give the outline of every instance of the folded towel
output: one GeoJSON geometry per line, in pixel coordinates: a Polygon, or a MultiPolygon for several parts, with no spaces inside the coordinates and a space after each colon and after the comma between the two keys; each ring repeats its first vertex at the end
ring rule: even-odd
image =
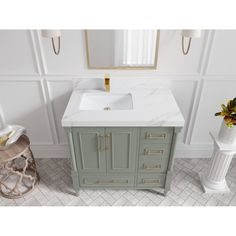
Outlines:
{"type": "Polygon", "coordinates": [[[10,125],[5,126],[3,129],[0,129],[0,138],[6,135],[10,132],[12,131],[12,126],[10,125]]]}
{"type": "Polygon", "coordinates": [[[9,145],[16,142],[20,137],[22,135],[26,133],[26,129],[23,126],[16,125],[12,126],[12,127],[14,134],[10,136],[7,142],[6,141],[6,145],[9,145]]]}
{"type": "Polygon", "coordinates": [[[15,143],[20,137],[22,135],[26,133],[26,129],[22,126],[16,125],[8,125],[5,129],[0,131],[0,150],[4,150],[8,148],[10,145],[15,143]]]}

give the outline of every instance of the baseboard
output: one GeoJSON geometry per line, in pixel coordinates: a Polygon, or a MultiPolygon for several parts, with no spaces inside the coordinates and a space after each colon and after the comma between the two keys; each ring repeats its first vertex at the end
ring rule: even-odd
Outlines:
{"type": "Polygon", "coordinates": [[[35,158],[69,158],[70,156],[68,145],[64,144],[59,144],[61,145],[31,145],[32,150],[35,158]]]}
{"type": "Polygon", "coordinates": [[[209,144],[210,145],[203,145],[193,144],[189,145],[185,144],[177,144],[175,155],[175,158],[210,158],[213,150],[213,145],[209,144]]]}
{"type": "Polygon", "coordinates": [[[175,158],[210,158],[212,153],[212,150],[211,149],[207,150],[203,149],[205,150],[191,149],[193,150],[185,149],[177,149],[175,154],[175,158]]]}
{"type": "MultiPolygon", "coordinates": [[[[175,158],[209,158],[211,155],[213,150],[213,146],[211,145],[193,145],[177,144],[175,156],[175,158]]],[[[64,144],[59,144],[61,145],[31,145],[34,155],[37,158],[68,158],[70,157],[68,145],[64,144]]]]}

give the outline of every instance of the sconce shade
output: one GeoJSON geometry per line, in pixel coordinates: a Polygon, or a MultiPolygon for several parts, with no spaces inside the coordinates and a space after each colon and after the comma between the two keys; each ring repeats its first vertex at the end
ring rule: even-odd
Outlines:
{"type": "Polygon", "coordinates": [[[194,38],[200,38],[201,36],[201,30],[182,30],[181,34],[183,37],[194,38]]]}
{"type": "Polygon", "coordinates": [[[42,37],[51,38],[53,49],[53,50],[56,55],[59,55],[60,51],[60,47],[61,35],[61,31],[59,30],[42,30],[41,33],[42,37]],[[57,47],[55,46],[55,42],[56,38],[58,42],[57,47]]]}
{"type": "Polygon", "coordinates": [[[42,37],[50,38],[54,38],[62,36],[61,35],[61,31],[59,30],[43,30],[41,31],[42,37]]]}

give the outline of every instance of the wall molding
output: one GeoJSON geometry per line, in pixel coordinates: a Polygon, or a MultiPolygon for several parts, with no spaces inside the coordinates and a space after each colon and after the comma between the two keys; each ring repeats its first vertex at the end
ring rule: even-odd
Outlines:
{"type": "MultiPolygon", "coordinates": [[[[48,125],[50,129],[50,133],[52,140],[52,142],[48,143],[34,143],[36,142],[32,143],[36,145],[41,145],[46,144],[50,145],[54,144],[54,141],[53,136],[51,123],[49,117],[49,115],[47,107],[47,101],[45,95],[45,93],[42,87],[42,78],[41,80],[37,80],[33,81],[31,79],[30,83],[31,82],[37,82],[40,90],[40,93],[41,97],[40,95],[41,102],[43,105],[43,109],[45,113],[45,117],[47,121],[48,125]]],[[[24,82],[29,82],[29,81],[29,80],[25,80],[24,82]]],[[[23,80],[17,80],[17,82],[19,82],[23,80]]]]}
{"type": "MultiPolygon", "coordinates": [[[[47,121],[49,124],[52,140],[53,138],[53,143],[46,143],[45,145],[42,143],[33,143],[32,145],[36,148],[37,152],[35,154],[36,157],[44,157],[48,156],[57,157],[62,157],[66,158],[68,153],[64,148],[68,146],[64,143],[59,143],[59,133],[56,126],[56,122],[55,118],[56,116],[51,99],[50,89],[48,83],[50,82],[57,83],[73,81],[73,79],[69,76],[62,76],[58,77],[54,76],[30,76],[26,77],[18,75],[20,76],[8,76],[7,78],[4,76],[0,76],[0,83],[3,82],[36,82],[40,85],[42,96],[42,102],[45,107],[45,113],[47,116],[47,121]]],[[[176,156],[185,158],[190,157],[208,157],[211,151],[212,145],[208,144],[206,146],[199,144],[194,143],[194,144],[191,143],[191,139],[194,129],[195,120],[203,88],[204,83],[208,81],[212,82],[217,81],[232,81],[236,82],[232,77],[224,78],[221,76],[208,78],[208,76],[200,77],[189,80],[188,77],[183,77],[177,76],[173,81],[177,82],[181,82],[194,83],[195,85],[194,92],[191,98],[192,109],[189,110],[188,120],[186,120],[186,130],[183,135],[184,145],[180,144],[177,145],[177,152],[176,156]]],[[[169,80],[169,76],[163,76],[158,79],[154,79],[157,83],[161,80],[165,81],[169,80]]],[[[80,78],[83,76],[79,76],[76,78],[80,78]]]]}
{"type": "Polygon", "coordinates": [[[191,114],[190,122],[188,131],[186,141],[187,144],[191,144],[192,137],[195,125],[196,117],[198,110],[201,98],[205,77],[203,77],[206,73],[211,51],[212,41],[214,40],[215,32],[216,31],[209,31],[205,39],[205,44],[201,59],[202,60],[200,68],[200,73],[201,79],[198,83],[197,88],[195,92],[195,99],[193,104],[193,108],[191,114]]]}
{"type": "Polygon", "coordinates": [[[0,87],[2,82],[36,82],[39,84],[41,91],[41,100],[44,107],[47,122],[50,128],[52,143],[33,143],[32,145],[36,157],[60,157],[69,158],[68,144],[60,143],[60,137],[58,128],[56,122],[56,113],[53,105],[49,82],[58,83],[72,81],[78,79],[95,78],[99,78],[103,77],[105,73],[109,73],[113,79],[117,79],[126,77],[130,82],[134,79],[150,79],[151,83],[146,85],[145,84],[145,89],[152,88],[155,83],[166,81],[174,82],[185,82],[194,83],[193,95],[191,96],[190,107],[186,121],[186,128],[183,137],[184,144],[178,144],[177,146],[176,157],[193,157],[209,157],[212,150],[212,144],[204,144],[206,145],[192,143],[192,136],[196,130],[195,123],[201,100],[202,92],[204,88],[204,84],[209,81],[213,82],[218,81],[232,81],[236,82],[236,75],[216,75],[207,73],[212,50],[212,46],[215,38],[216,30],[208,30],[204,36],[201,51],[200,58],[198,62],[198,66],[197,73],[162,73],[157,70],[149,70],[129,71],[125,70],[121,71],[115,70],[88,70],[86,66],[86,54],[82,52],[84,61],[80,62],[84,67],[78,74],[54,74],[49,72],[43,46],[43,42],[39,30],[30,30],[28,31],[31,43],[32,52],[34,55],[35,68],[37,68],[37,73],[29,74],[0,74],[0,87]]]}
{"type": "Polygon", "coordinates": [[[38,48],[37,53],[38,57],[39,57],[42,74],[43,75],[49,74],[48,73],[47,65],[46,63],[46,59],[44,54],[43,47],[41,39],[41,35],[39,34],[42,33],[38,30],[34,30],[34,35],[35,35],[34,39],[36,44],[37,44],[37,50],[38,48]]]}
{"type": "Polygon", "coordinates": [[[32,46],[34,54],[35,62],[36,60],[36,65],[38,72],[39,75],[42,75],[42,72],[40,63],[40,59],[38,54],[39,50],[37,48],[37,44],[36,44],[33,30],[31,30],[29,31],[31,38],[32,46]]]}
{"type": "Polygon", "coordinates": [[[209,61],[212,49],[212,45],[215,37],[215,30],[211,30],[208,35],[208,37],[206,41],[205,47],[205,51],[202,59],[202,64],[200,73],[202,77],[203,76],[206,75],[208,66],[209,65],[209,61]]]}
{"type": "Polygon", "coordinates": [[[51,133],[54,143],[54,144],[58,144],[59,142],[58,132],[57,132],[55,120],[52,107],[51,105],[51,101],[50,100],[48,88],[46,83],[45,79],[42,79],[41,82],[41,87],[43,95],[44,101],[45,106],[47,110],[47,117],[50,125],[51,133]]]}
{"type": "Polygon", "coordinates": [[[190,130],[192,124],[191,123],[192,118],[193,120],[192,116],[194,111],[195,105],[194,107],[195,101],[197,99],[195,99],[198,87],[199,82],[197,81],[193,82],[195,83],[194,87],[194,91],[191,98],[192,109],[190,108],[188,116],[188,120],[185,120],[185,125],[186,129],[184,135],[184,143],[189,143],[187,144],[191,143],[189,141],[190,134],[189,130],[190,130]]]}
{"type": "Polygon", "coordinates": [[[192,110],[188,132],[187,136],[186,141],[187,144],[191,144],[191,141],[194,129],[196,117],[198,109],[200,102],[203,86],[203,84],[204,80],[200,80],[202,81],[198,82],[195,94],[195,97],[192,110]]]}

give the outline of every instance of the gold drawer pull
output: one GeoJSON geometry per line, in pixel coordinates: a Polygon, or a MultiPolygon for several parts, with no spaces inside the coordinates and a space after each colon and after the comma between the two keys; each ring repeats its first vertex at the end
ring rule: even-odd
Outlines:
{"type": "Polygon", "coordinates": [[[160,182],[160,180],[158,179],[150,179],[148,180],[147,179],[143,180],[143,183],[146,184],[159,184],[160,182]]]}
{"type": "Polygon", "coordinates": [[[164,151],[165,150],[154,150],[144,149],[144,155],[149,156],[154,156],[159,155],[157,154],[163,155],[164,151]]]}
{"type": "Polygon", "coordinates": [[[165,139],[166,137],[166,133],[154,134],[153,134],[146,132],[146,134],[145,139],[154,140],[161,139],[165,139]]]}
{"type": "Polygon", "coordinates": [[[102,151],[106,149],[105,148],[103,144],[104,144],[103,139],[104,139],[104,135],[98,134],[97,135],[97,139],[98,151],[102,151]]]}
{"type": "Polygon", "coordinates": [[[116,181],[112,180],[98,180],[97,182],[96,180],[96,184],[106,184],[113,183],[116,181]]]}
{"type": "Polygon", "coordinates": [[[109,184],[116,183],[120,184],[124,183],[128,183],[128,180],[124,181],[120,180],[121,181],[117,180],[118,181],[112,180],[98,180],[97,179],[96,184],[109,184]]]}
{"type": "Polygon", "coordinates": [[[102,147],[101,146],[101,135],[99,134],[97,134],[97,143],[98,151],[101,151],[102,147]]]}
{"type": "Polygon", "coordinates": [[[157,165],[150,166],[146,166],[144,163],[143,168],[143,169],[148,170],[157,170],[161,169],[161,164],[157,165]]]}
{"type": "Polygon", "coordinates": [[[109,150],[110,144],[110,134],[105,134],[105,150],[109,150]]]}

